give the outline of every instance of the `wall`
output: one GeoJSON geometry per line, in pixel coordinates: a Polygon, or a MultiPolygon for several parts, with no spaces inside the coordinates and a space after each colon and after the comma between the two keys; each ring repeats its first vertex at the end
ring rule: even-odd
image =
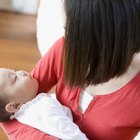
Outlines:
{"type": "Polygon", "coordinates": [[[40,0],[39,11],[38,9],[37,24],[37,35],[38,47],[41,53],[41,55],[44,55],[48,50],[54,43],[57,39],[64,35],[63,20],[62,13],[63,9],[62,4],[62,0],[40,0]]]}
{"type": "Polygon", "coordinates": [[[0,0],[0,9],[4,9],[9,10],[11,9],[11,6],[12,0],[0,0]]]}
{"type": "Polygon", "coordinates": [[[32,14],[36,14],[37,12],[39,1],[40,0],[0,0],[0,9],[8,10],[13,11],[19,12],[21,13],[32,14]]]}

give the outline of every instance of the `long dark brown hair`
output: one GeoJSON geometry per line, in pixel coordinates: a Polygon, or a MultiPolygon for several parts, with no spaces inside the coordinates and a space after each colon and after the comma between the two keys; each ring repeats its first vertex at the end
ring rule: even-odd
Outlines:
{"type": "Polygon", "coordinates": [[[85,86],[94,84],[95,85],[101,83],[106,82],[112,78],[117,77],[125,73],[131,62],[133,57],[134,53],[140,51],[140,43],[138,42],[140,39],[139,32],[140,28],[140,0],[64,0],[64,6],[66,14],[65,36],[64,49],[64,59],[65,79],[67,83],[71,86],[79,86],[83,87],[85,86]]]}

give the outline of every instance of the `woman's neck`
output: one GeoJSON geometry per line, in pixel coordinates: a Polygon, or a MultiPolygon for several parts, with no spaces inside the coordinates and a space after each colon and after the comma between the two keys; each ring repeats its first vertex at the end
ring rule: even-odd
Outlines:
{"type": "Polygon", "coordinates": [[[87,92],[91,95],[103,95],[111,93],[119,89],[125,85],[137,75],[140,71],[140,53],[136,53],[138,54],[135,54],[129,67],[128,66],[128,70],[121,76],[116,78],[116,77],[112,79],[109,80],[109,81],[102,84],[99,84],[95,86],[93,85],[94,86],[89,86],[84,90],[87,92]]]}

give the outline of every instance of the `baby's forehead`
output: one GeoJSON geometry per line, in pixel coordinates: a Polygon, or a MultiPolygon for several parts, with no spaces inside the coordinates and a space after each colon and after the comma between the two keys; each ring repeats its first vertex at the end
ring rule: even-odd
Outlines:
{"type": "Polygon", "coordinates": [[[5,76],[5,79],[7,77],[9,72],[10,72],[8,69],[0,68],[0,81],[2,77],[5,76]]]}
{"type": "Polygon", "coordinates": [[[8,85],[10,79],[8,78],[10,78],[10,74],[11,74],[13,70],[12,69],[0,68],[0,91],[6,86],[8,85]]]}
{"type": "Polygon", "coordinates": [[[10,73],[14,72],[14,70],[5,68],[0,68],[0,76],[9,74],[10,73]]]}
{"type": "Polygon", "coordinates": [[[0,71],[13,71],[13,69],[5,68],[0,68],[0,71]]]}

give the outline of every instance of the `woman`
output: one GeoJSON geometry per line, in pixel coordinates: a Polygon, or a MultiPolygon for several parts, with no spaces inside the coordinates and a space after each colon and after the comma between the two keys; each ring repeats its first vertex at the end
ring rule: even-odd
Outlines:
{"type": "MultiPolygon", "coordinates": [[[[48,91],[57,83],[56,93],[57,99],[64,105],[69,106],[74,116],[74,121],[86,135],[91,140],[131,140],[136,136],[140,129],[140,112],[139,108],[140,104],[140,52],[140,38],[139,34],[140,20],[140,0],[65,0],[64,4],[66,15],[65,38],[58,40],[42,59],[38,62],[31,74],[39,81],[39,89],[38,93],[48,91]]],[[[2,125],[10,139],[17,140],[22,139],[27,140],[31,139],[36,140],[42,140],[55,139],[29,127],[21,124],[15,121],[10,121],[2,125]]]]}

